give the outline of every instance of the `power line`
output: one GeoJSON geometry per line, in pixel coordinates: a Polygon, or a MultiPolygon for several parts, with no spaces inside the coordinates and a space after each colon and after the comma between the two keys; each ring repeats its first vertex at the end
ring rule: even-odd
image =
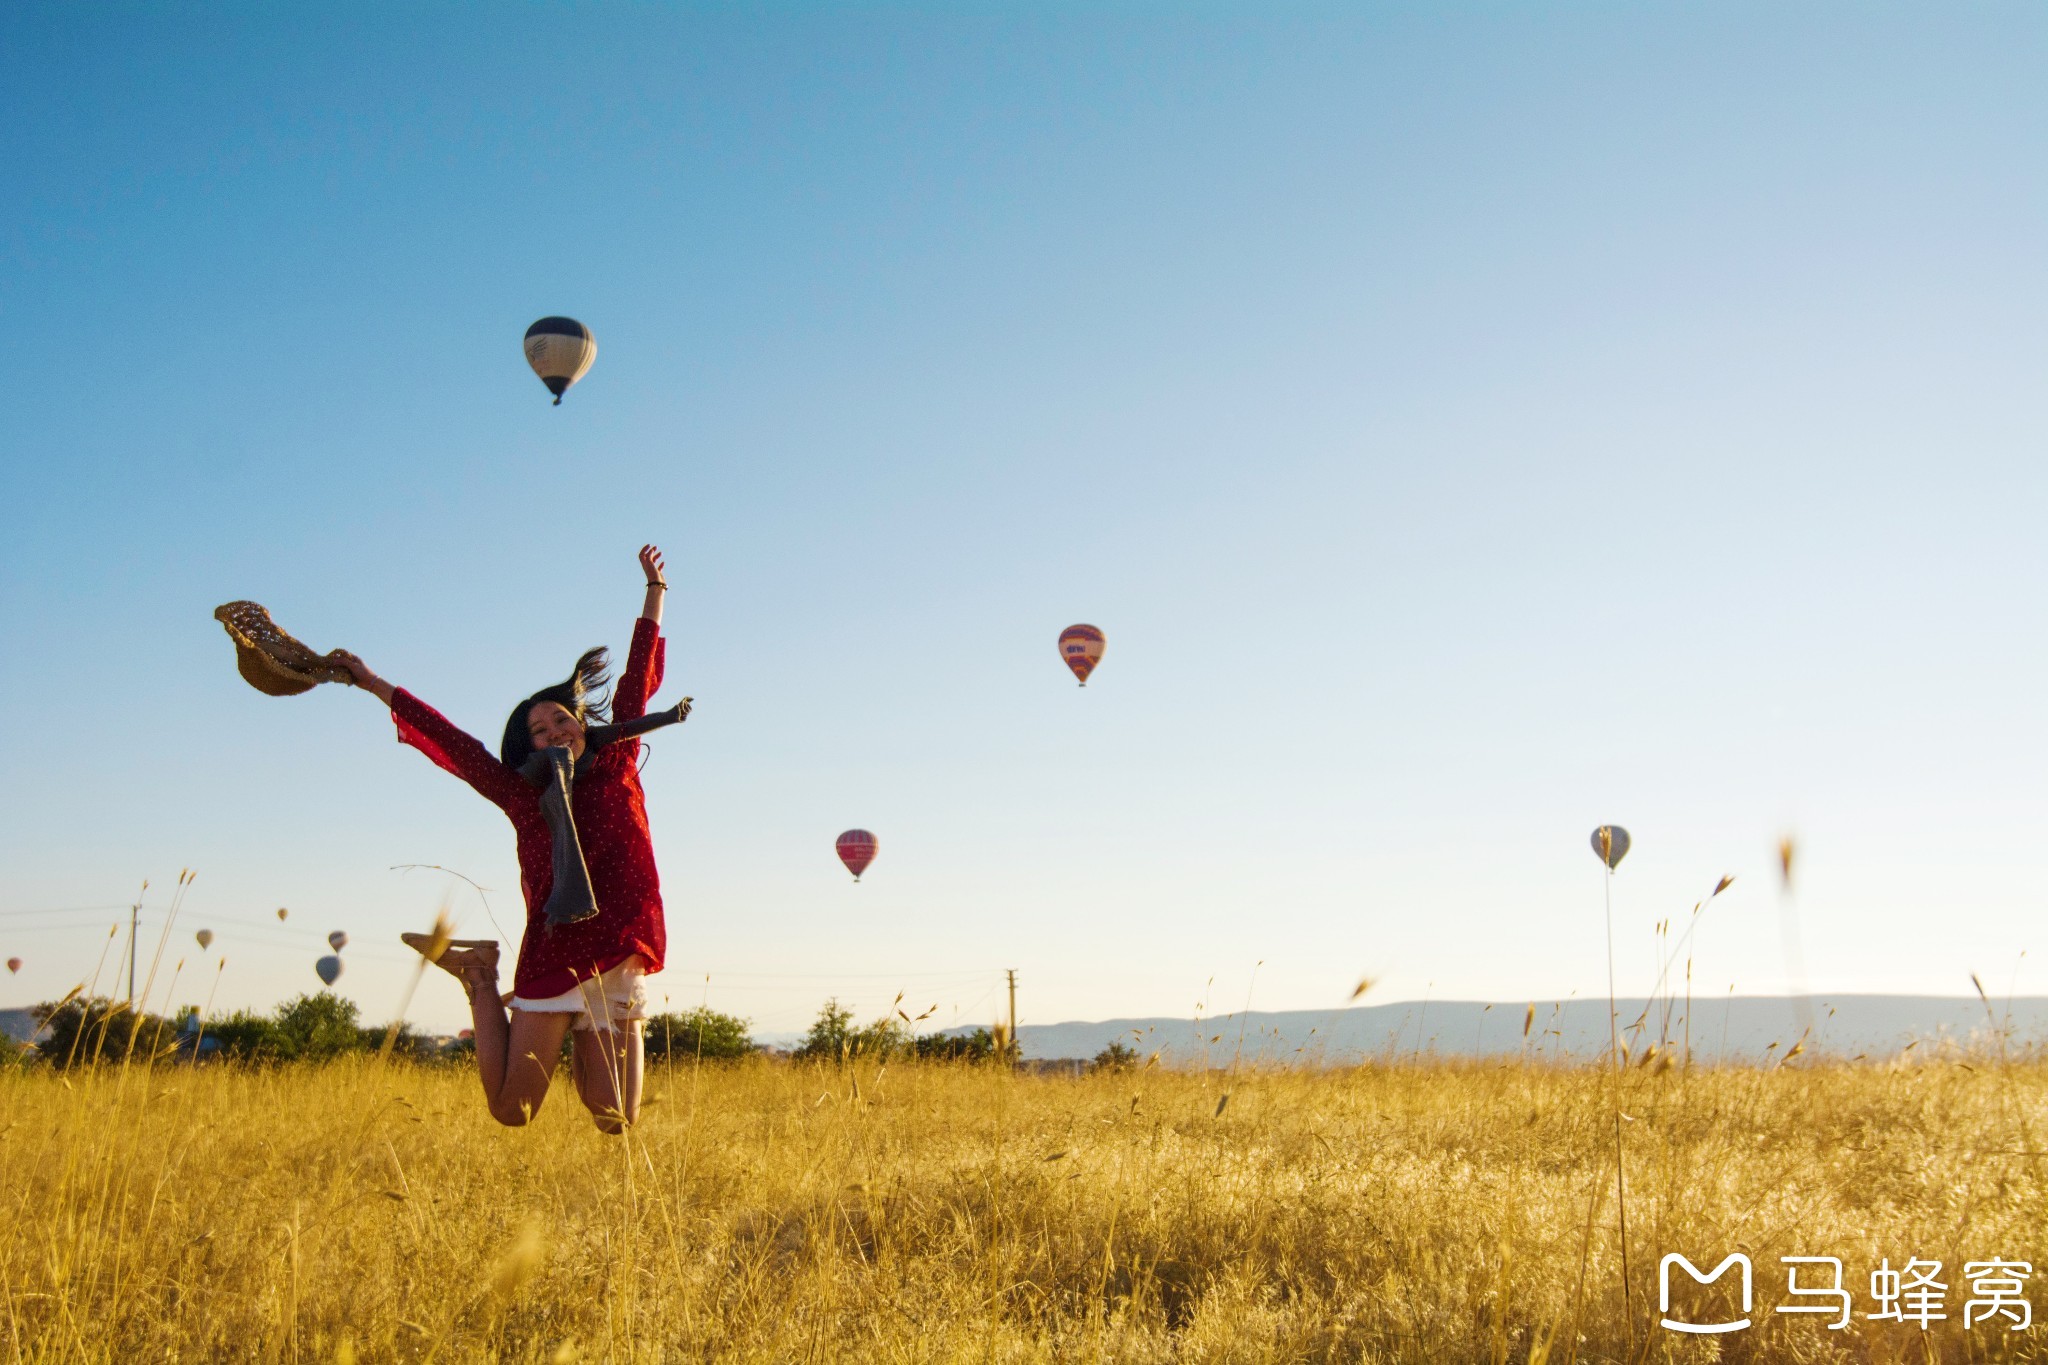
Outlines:
{"type": "Polygon", "coordinates": [[[758,977],[778,980],[886,978],[892,980],[906,980],[918,977],[943,977],[960,979],[971,978],[978,980],[985,976],[996,974],[996,969],[964,969],[950,972],[937,971],[927,972],[874,972],[864,973],[842,972],[807,973],[751,972],[706,972],[699,969],[693,973],[699,976],[708,975],[732,978],[758,977]]]}
{"type": "Polygon", "coordinates": [[[0,911],[0,917],[12,918],[121,910],[127,910],[131,903],[125,902],[100,905],[61,907],[43,910],[29,909],[0,911]]]}

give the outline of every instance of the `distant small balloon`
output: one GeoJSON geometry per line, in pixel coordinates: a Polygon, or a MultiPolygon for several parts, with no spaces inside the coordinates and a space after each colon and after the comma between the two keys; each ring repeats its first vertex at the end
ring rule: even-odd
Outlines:
{"type": "Polygon", "coordinates": [[[285,921],[288,917],[288,909],[281,907],[277,909],[276,914],[279,921],[285,921]]]}
{"type": "Polygon", "coordinates": [[[330,955],[321,957],[315,964],[315,969],[322,982],[331,987],[343,972],[342,960],[337,956],[330,955]]]}
{"type": "Polygon", "coordinates": [[[1106,636],[1099,628],[1086,624],[1076,624],[1065,629],[1058,638],[1061,657],[1083,686],[1103,655],[1106,645],[1106,636]]]}
{"type": "Polygon", "coordinates": [[[336,953],[342,951],[348,943],[348,936],[345,932],[337,930],[330,933],[327,940],[336,953]]]}
{"type": "Polygon", "coordinates": [[[11,975],[17,973],[23,964],[23,959],[19,957],[12,957],[7,960],[7,967],[11,975]]]}
{"type": "Polygon", "coordinates": [[[1630,836],[1625,829],[1617,825],[1603,825],[1595,830],[1590,838],[1593,850],[1611,870],[1624,858],[1631,846],[1630,836]]]}
{"type": "Polygon", "coordinates": [[[595,338],[586,326],[572,318],[549,316],[536,321],[526,332],[523,345],[529,365],[555,398],[555,405],[560,405],[562,395],[589,370],[596,353],[595,338]]]}
{"type": "Polygon", "coordinates": [[[209,949],[214,939],[214,933],[209,929],[202,929],[196,932],[195,937],[202,950],[209,949]]]}
{"type": "Polygon", "coordinates": [[[852,829],[841,833],[836,842],[836,850],[842,862],[852,874],[856,883],[878,853],[878,841],[872,833],[862,829],[852,829]]]}

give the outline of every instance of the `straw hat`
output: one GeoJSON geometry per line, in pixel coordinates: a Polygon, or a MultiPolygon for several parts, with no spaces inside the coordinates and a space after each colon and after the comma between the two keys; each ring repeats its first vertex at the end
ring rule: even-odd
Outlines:
{"type": "Polygon", "coordinates": [[[275,625],[266,609],[254,601],[234,601],[216,608],[214,613],[236,645],[238,671],[247,683],[269,696],[286,696],[304,693],[321,682],[350,682],[352,674],[335,659],[342,651],[320,655],[275,625]]]}

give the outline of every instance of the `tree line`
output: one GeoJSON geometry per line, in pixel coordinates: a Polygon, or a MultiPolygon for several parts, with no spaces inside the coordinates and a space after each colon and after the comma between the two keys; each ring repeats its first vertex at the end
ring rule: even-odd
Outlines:
{"type": "MultiPolygon", "coordinates": [[[[106,1061],[170,1059],[267,1065],[326,1061],[352,1054],[387,1052],[416,1062],[463,1062],[473,1053],[473,1039],[432,1039],[409,1024],[365,1025],[354,1002],[323,990],[298,996],[266,1012],[243,1010],[208,1018],[192,1007],[169,1016],[147,1014],[113,998],[71,996],[31,1008],[38,1028],[28,1044],[0,1042],[12,1050],[7,1060],[40,1062],[61,1068],[106,1061]]],[[[935,1062],[988,1063],[1014,1058],[1014,1047],[989,1028],[919,1035],[898,1012],[858,1025],[852,1012],[830,997],[791,1056],[836,1064],[858,1059],[912,1059],[935,1062]]],[[[651,1060],[729,1061],[757,1053],[749,1020],[701,1007],[648,1017],[643,1026],[646,1053],[651,1060]]],[[[1115,1042],[1093,1060],[1096,1067],[1127,1068],[1136,1058],[1129,1048],[1115,1042]]]]}
{"type": "MultiPolygon", "coordinates": [[[[468,1061],[474,1041],[462,1036],[451,1042],[429,1037],[410,1024],[364,1025],[355,1002],[325,991],[300,995],[266,1012],[243,1010],[206,1018],[192,1007],[170,1016],[147,1014],[115,999],[70,997],[31,1008],[38,1027],[28,1044],[12,1044],[14,1061],[40,1061],[57,1067],[158,1058],[267,1065],[331,1060],[350,1054],[388,1052],[417,1062],[468,1061]]],[[[707,1009],[653,1016],[645,1024],[647,1054],[652,1058],[730,1060],[755,1052],[747,1020],[707,1009]]]]}

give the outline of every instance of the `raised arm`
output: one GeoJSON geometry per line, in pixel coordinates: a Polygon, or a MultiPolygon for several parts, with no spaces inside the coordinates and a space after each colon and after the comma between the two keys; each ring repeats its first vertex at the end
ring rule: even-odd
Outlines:
{"type": "Polygon", "coordinates": [[[514,798],[531,796],[531,790],[518,775],[507,768],[483,744],[416,697],[376,675],[354,654],[338,651],[337,658],[350,671],[354,685],[376,696],[389,707],[400,741],[420,750],[439,766],[462,779],[485,798],[505,809],[514,798]]]}
{"type": "Polygon", "coordinates": [[[646,587],[642,616],[656,625],[660,624],[665,597],[666,587],[663,557],[657,546],[646,544],[639,551],[639,561],[645,575],[646,587]]]}
{"type": "Polygon", "coordinates": [[[646,596],[641,617],[636,620],[627,662],[613,689],[612,712],[614,721],[631,721],[644,715],[648,702],[660,686],[664,670],[665,644],[660,635],[659,626],[666,587],[662,556],[658,548],[650,544],[641,548],[639,560],[646,577],[646,596]]]}

